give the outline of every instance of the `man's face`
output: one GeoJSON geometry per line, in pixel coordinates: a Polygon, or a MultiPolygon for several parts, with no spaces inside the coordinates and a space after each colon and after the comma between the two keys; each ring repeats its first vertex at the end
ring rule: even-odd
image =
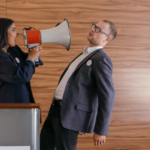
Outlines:
{"type": "MultiPolygon", "coordinates": [[[[100,32],[97,33],[95,30],[95,28],[91,28],[91,32],[90,30],[88,37],[86,38],[89,40],[90,44],[94,46],[99,45],[104,46],[110,41],[110,37],[106,36],[104,33],[100,32]]],[[[94,24],[98,27],[104,32],[105,32],[108,36],[110,31],[109,30],[110,25],[107,23],[100,21],[102,22],[100,22],[96,24],[94,24]]]]}

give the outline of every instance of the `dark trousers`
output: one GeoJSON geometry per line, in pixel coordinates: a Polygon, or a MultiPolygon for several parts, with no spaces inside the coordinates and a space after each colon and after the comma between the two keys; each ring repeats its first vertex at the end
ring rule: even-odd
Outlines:
{"type": "Polygon", "coordinates": [[[47,118],[45,121],[45,122],[41,131],[40,140],[40,150],[72,150],[76,150],[78,134],[78,132],[66,129],[62,126],[60,116],[60,112],[61,106],[55,106],[52,105],[47,118]]]}

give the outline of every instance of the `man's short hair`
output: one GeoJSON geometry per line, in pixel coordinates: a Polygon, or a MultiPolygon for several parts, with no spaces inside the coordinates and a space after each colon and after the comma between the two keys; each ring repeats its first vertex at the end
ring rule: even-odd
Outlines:
{"type": "Polygon", "coordinates": [[[112,40],[114,40],[116,38],[117,34],[117,29],[116,25],[112,22],[108,20],[103,20],[103,22],[108,23],[110,25],[110,29],[109,27],[110,31],[109,35],[113,36],[112,37],[111,41],[112,40]]]}

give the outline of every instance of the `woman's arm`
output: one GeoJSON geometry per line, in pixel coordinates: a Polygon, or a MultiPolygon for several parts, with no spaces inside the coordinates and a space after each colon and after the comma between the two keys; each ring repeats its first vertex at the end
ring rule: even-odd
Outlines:
{"type": "Polygon", "coordinates": [[[7,82],[19,84],[23,84],[26,83],[31,80],[32,76],[33,75],[35,71],[35,67],[32,61],[26,60],[22,66],[18,66],[14,63],[13,63],[7,53],[5,56],[0,56],[0,78],[3,80],[7,82]]]}

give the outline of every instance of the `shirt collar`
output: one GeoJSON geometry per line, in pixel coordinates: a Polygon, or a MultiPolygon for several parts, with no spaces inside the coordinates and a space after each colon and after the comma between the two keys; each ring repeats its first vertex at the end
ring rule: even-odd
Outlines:
{"type": "Polygon", "coordinates": [[[103,47],[99,46],[95,46],[97,47],[89,47],[83,48],[83,53],[90,53],[98,49],[103,49],[103,47]]]}

